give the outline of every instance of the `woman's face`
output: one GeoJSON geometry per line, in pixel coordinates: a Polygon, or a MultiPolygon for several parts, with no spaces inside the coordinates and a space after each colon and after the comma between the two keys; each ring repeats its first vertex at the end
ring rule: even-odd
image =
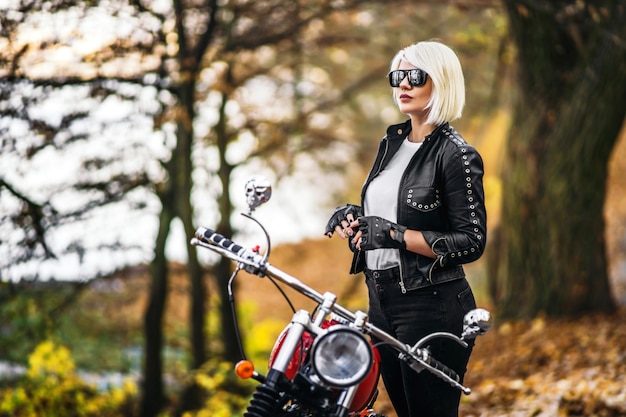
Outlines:
{"type": "MultiPolygon", "coordinates": [[[[422,117],[426,117],[428,112],[425,108],[426,108],[432,93],[432,81],[430,77],[427,77],[427,81],[423,86],[415,87],[410,84],[406,76],[402,81],[399,86],[394,89],[394,93],[399,110],[403,113],[409,115],[414,115],[422,117]]],[[[418,68],[402,59],[398,69],[403,70],[415,69],[418,68]]]]}

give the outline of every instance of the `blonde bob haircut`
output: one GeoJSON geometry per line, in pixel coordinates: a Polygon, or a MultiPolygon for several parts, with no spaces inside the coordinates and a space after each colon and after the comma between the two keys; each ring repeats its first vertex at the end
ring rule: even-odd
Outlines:
{"type": "Polygon", "coordinates": [[[438,41],[422,41],[402,49],[396,54],[391,63],[391,71],[398,69],[402,60],[425,71],[432,80],[433,88],[427,107],[429,110],[427,122],[438,125],[460,118],[465,104],[465,89],[463,72],[459,59],[452,49],[438,41]]]}

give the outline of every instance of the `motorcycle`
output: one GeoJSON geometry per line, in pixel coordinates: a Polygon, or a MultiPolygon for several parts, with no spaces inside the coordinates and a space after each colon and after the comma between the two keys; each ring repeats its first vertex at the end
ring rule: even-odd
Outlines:
{"type": "Polygon", "coordinates": [[[241,270],[273,281],[282,283],[316,302],[316,306],[311,313],[304,310],[295,311],[291,321],[280,334],[270,354],[267,375],[260,375],[249,361],[243,360],[235,366],[239,378],[252,378],[259,382],[243,417],[383,417],[372,410],[378,394],[380,359],[377,346],[371,341],[370,336],[394,349],[400,359],[416,372],[430,372],[468,395],[472,391],[461,384],[459,376],[430,354],[427,344],[435,338],[449,338],[464,347],[468,346],[467,341],[485,333],[492,325],[491,313],[479,308],[466,313],[461,336],[445,332],[431,333],[411,347],[368,322],[367,314],[361,311],[353,312],[340,305],[335,294],[329,292],[321,293],[269,263],[271,244],[267,229],[251,214],[256,208],[270,199],[272,190],[271,184],[264,177],[254,176],[245,185],[248,213],[240,213],[256,223],[265,235],[267,249],[263,255],[258,247],[248,249],[208,228],[198,227],[191,241],[192,245],[208,249],[235,262],[236,267],[230,279],[230,284],[241,270]]]}

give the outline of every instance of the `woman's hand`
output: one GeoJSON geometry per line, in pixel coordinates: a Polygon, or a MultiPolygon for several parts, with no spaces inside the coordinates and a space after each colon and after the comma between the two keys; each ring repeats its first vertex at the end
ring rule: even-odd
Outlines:
{"type": "Polygon", "coordinates": [[[343,240],[348,236],[354,236],[354,231],[350,226],[351,223],[355,221],[358,217],[362,215],[362,207],[350,204],[345,204],[347,205],[337,207],[331,216],[325,228],[325,233],[330,239],[335,231],[343,240]]]}
{"type": "Polygon", "coordinates": [[[404,238],[404,233],[408,227],[399,225],[388,220],[377,216],[364,216],[349,224],[349,230],[358,229],[352,241],[358,250],[369,250],[383,248],[399,248],[406,249],[406,244],[404,238]]]}

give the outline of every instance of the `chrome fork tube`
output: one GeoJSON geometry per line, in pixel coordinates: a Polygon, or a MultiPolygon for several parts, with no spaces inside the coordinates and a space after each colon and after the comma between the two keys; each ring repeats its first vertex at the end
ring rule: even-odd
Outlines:
{"type": "Polygon", "coordinates": [[[289,330],[281,348],[272,366],[272,369],[285,373],[295,351],[301,340],[301,338],[306,328],[310,321],[310,317],[307,311],[303,310],[299,310],[294,315],[289,330]]]}

